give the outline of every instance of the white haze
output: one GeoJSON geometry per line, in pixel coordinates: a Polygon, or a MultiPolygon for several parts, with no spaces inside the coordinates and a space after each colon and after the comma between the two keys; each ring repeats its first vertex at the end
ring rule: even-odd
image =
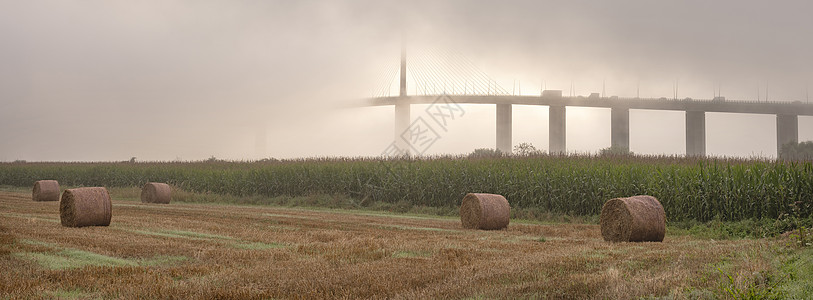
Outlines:
{"type": "MultiPolygon", "coordinates": [[[[370,156],[380,154],[393,138],[393,107],[335,109],[345,103],[373,95],[377,77],[397,64],[402,32],[412,46],[446,47],[464,54],[506,89],[519,81],[522,94],[537,95],[542,87],[569,91],[572,81],[577,95],[606,91],[611,96],[672,97],[674,82],[678,82],[678,98],[711,98],[718,87],[728,99],[764,99],[767,85],[770,100],[806,101],[813,70],[812,2],[802,1],[282,1],[0,1],[0,160],[59,161],[165,160],[285,158],[319,156],[370,156]]],[[[774,116],[708,113],[707,118],[707,152],[712,155],[773,157],[776,153],[774,116]]],[[[683,112],[630,111],[630,150],[646,154],[682,154],[686,145],[683,112]]],[[[476,148],[495,147],[494,105],[467,105],[465,117],[454,122],[428,153],[467,153],[476,148]]],[[[609,146],[609,110],[570,107],[567,111],[568,151],[593,152],[609,146]]],[[[547,107],[514,106],[513,144],[528,142],[547,150],[547,107]]],[[[800,140],[813,140],[813,118],[799,117],[800,140]]],[[[414,118],[424,107],[413,106],[414,118]]]]}

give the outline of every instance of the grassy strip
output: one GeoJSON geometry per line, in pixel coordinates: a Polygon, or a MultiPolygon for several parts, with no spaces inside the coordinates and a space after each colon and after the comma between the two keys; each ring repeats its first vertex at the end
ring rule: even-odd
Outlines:
{"type": "Polygon", "coordinates": [[[428,231],[445,232],[460,232],[461,230],[446,229],[442,228],[426,227],[406,226],[402,225],[384,224],[374,224],[378,227],[384,229],[410,230],[428,231]]]}
{"type": "MultiPolygon", "coordinates": [[[[396,207],[388,203],[370,203],[366,206],[359,206],[357,201],[351,197],[324,195],[313,195],[297,197],[282,196],[278,197],[221,195],[174,190],[173,203],[198,204],[271,206],[278,209],[282,208],[297,211],[329,211],[333,213],[344,213],[353,215],[436,220],[459,222],[458,211],[454,209],[443,209],[405,204],[396,207]]],[[[690,221],[672,221],[668,222],[667,235],[690,235],[698,238],[720,240],[746,238],[761,238],[775,236],[798,226],[810,226],[813,222],[813,215],[803,219],[787,215],[779,219],[749,219],[738,221],[722,221],[716,219],[708,222],[690,221]]],[[[555,215],[551,213],[541,213],[537,210],[512,207],[511,224],[550,224],[571,223],[598,224],[598,215],[584,216],[555,215]]],[[[220,236],[208,236],[204,233],[188,232],[154,231],[138,233],[180,238],[219,239],[229,238],[220,236]]],[[[140,188],[130,187],[111,189],[119,192],[115,194],[111,191],[114,200],[128,200],[121,196],[132,198],[134,193],[140,193],[140,188]]],[[[0,213],[2,216],[40,220],[50,222],[60,222],[55,218],[47,218],[37,215],[6,213],[0,213]]],[[[139,204],[122,204],[115,205],[151,209],[193,209],[193,208],[173,206],[147,206],[139,204]]],[[[295,218],[311,218],[293,215],[271,214],[266,213],[265,216],[295,218]]],[[[6,186],[0,189],[16,192],[29,192],[6,186]]]]}
{"type": "Polygon", "coordinates": [[[245,241],[237,240],[231,237],[221,235],[179,230],[160,230],[156,231],[148,230],[136,230],[124,229],[127,231],[147,235],[175,238],[198,240],[223,240],[230,241],[229,245],[234,248],[249,250],[261,250],[281,248],[285,247],[286,245],[278,243],[249,242],[245,241]]]}
{"type": "Polygon", "coordinates": [[[254,250],[261,250],[272,249],[283,248],[287,246],[279,243],[271,243],[253,242],[248,243],[238,243],[232,244],[232,246],[239,249],[254,250]]]}
{"type": "Polygon", "coordinates": [[[27,219],[31,221],[42,221],[54,223],[60,223],[60,220],[56,218],[52,218],[44,217],[40,215],[27,214],[7,213],[0,213],[0,215],[4,216],[5,217],[20,218],[27,219]]]}
{"type": "Polygon", "coordinates": [[[390,255],[394,258],[425,258],[432,257],[433,253],[428,251],[397,251],[390,255]]]}
{"type": "Polygon", "coordinates": [[[138,266],[138,263],[130,260],[107,256],[91,252],[73,249],[68,249],[53,253],[44,253],[34,252],[14,253],[18,256],[35,261],[42,266],[46,268],[56,270],[80,268],[88,265],[97,266],[138,266]]]}
{"type": "Polygon", "coordinates": [[[728,222],[717,220],[706,222],[689,221],[685,222],[670,222],[668,228],[668,234],[675,235],[690,235],[698,238],[707,239],[718,239],[716,240],[747,238],[759,238],[772,237],[785,232],[792,227],[788,222],[793,222],[797,224],[809,224],[813,221],[812,217],[807,219],[791,221],[780,219],[765,219],[757,220],[749,219],[740,221],[728,222]]]}
{"type": "MultiPolygon", "coordinates": [[[[398,160],[386,160],[363,158],[345,158],[255,162],[225,162],[219,161],[184,163],[0,163],[0,185],[30,187],[34,181],[45,178],[55,179],[65,186],[139,187],[150,181],[167,182],[184,190],[222,195],[249,196],[246,200],[257,204],[274,197],[295,201],[304,196],[305,206],[341,205],[345,201],[361,207],[385,204],[394,211],[405,211],[415,207],[430,207],[450,216],[466,192],[485,192],[501,194],[511,201],[512,207],[534,213],[548,213],[556,215],[597,216],[605,200],[642,193],[660,198],[671,220],[734,221],[753,219],[777,219],[784,216],[807,217],[813,210],[813,163],[754,160],[731,160],[667,157],[596,156],[538,156],[471,159],[463,157],[444,157],[398,160]]],[[[122,198],[135,199],[133,191],[122,198]]]]}
{"type": "Polygon", "coordinates": [[[59,290],[46,293],[51,297],[48,298],[57,299],[92,299],[89,293],[81,289],[75,289],[71,290],[59,290]]]}
{"type": "Polygon", "coordinates": [[[781,267],[782,271],[789,276],[789,280],[777,287],[776,290],[787,296],[787,299],[808,299],[813,293],[813,248],[807,248],[802,250],[792,252],[786,255],[781,267]]]}
{"type": "MultiPolygon", "coordinates": [[[[298,197],[281,197],[265,198],[258,196],[240,196],[204,194],[180,191],[177,202],[184,203],[206,204],[271,206],[277,208],[284,208],[299,211],[329,211],[335,213],[344,213],[356,215],[435,220],[459,222],[458,209],[439,209],[430,207],[405,205],[397,208],[387,203],[371,203],[367,206],[358,206],[353,198],[324,195],[314,195],[298,197]]],[[[694,221],[669,221],[667,233],[671,235],[689,235],[704,239],[715,239],[720,240],[746,238],[761,238],[775,236],[800,225],[813,224],[813,216],[806,218],[785,217],[780,219],[749,219],[738,221],[728,221],[714,220],[706,222],[694,221]]],[[[598,224],[599,215],[585,216],[557,215],[550,213],[541,213],[537,210],[511,207],[511,224],[550,224],[573,223],[598,224]]],[[[271,217],[310,218],[293,215],[264,214],[271,217]]]]}
{"type": "Polygon", "coordinates": [[[189,260],[189,257],[183,256],[174,256],[160,255],[149,258],[135,259],[131,259],[119,258],[82,250],[62,247],[57,244],[36,240],[26,239],[22,239],[18,241],[23,244],[49,248],[55,252],[15,252],[14,255],[26,259],[33,260],[43,267],[54,270],[74,269],[89,266],[105,266],[109,267],[132,266],[157,266],[170,265],[189,260]]]}
{"type": "Polygon", "coordinates": [[[221,235],[204,233],[198,232],[189,231],[175,230],[160,230],[159,233],[179,236],[203,239],[212,239],[231,240],[234,238],[226,236],[221,235]]]}

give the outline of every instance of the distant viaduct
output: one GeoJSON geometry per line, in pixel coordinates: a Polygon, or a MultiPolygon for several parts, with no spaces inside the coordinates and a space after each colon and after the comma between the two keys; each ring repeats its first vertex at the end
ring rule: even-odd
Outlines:
{"type": "MultiPolygon", "coordinates": [[[[611,146],[629,150],[629,109],[685,111],[686,143],[686,155],[691,156],[704,156],[706,152],[705,113],[711,112],[757,114],[770,114],[776,116],[777,146],[777,153],[781,152],[782,145],[798,140],[798,116],[813,116],[813,105],[799,102],[769,102],[735,101],[718,98],[711,100],[672,99],[660,98],[651,99],[604,97],[593,94],[588,97],[566,97],[558,90],[547,90],[538,96],[480,95],[450,95],[451,99],[458,104],[494,104],[496,108],[496,148],[510,154],[512,146],[512,105],[540,105],[549,106],[549,153],[566,153],[566,106],[605,108],[611,108],[611,146]]],[[[437,100],[440,95],[429,95],[407,96],[402,85],[401,96],[369,98],[364,100],[363,106],[395,105],[395,129],[396,141],[401,143],[400,147],[409,148],[408,141],[402,141],[398,138],[410,125],[410,104],[431,104],[437,100]]]]}

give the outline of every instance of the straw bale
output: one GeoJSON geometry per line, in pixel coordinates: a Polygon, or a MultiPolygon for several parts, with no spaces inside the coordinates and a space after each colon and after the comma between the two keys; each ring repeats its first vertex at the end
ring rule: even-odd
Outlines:
{"type": "Polygon", "coordinates": [[[152,203],[169,204],[171,199],[171,188],[168,184],[162,183],[158,183],[150,182],[145,185],[142,189],[141,194],[141,201],[144,203],[152,203]]]}
{"type": "Polygon", "coordinates": [[[507,200],[502,195],[479,193],[469,193],[463,198],[460,210],[461,221],[464,228],[471,229],[493,230],[506,228],[508,226],[510,217],[510,206],[507,200]]]}
{"type": "Polygon", "coordinates": [[[102,187],[86,187],[84,188],[68,189],[63,192],[60,203],[60,217],[62,225],[68,227],[101,226],[107,226],[110,224],[112,215],[112,204],[110,196],[106,188],[102,187]]]}
{"type": "Polygon", "coordinates": [[[602,236],[606,241],[617,242],[637,242],[652,241],[659,242],[663,241],[666,230],[666,218],[664,209],[660,202],[654,197],[645,195],[633,196],[634,197],[612,199],[606,202],[602,209],[600,217],[600,224],[602,236]]]}
{"type": "Polygon", "coordinates": [[[32,195],[33,201],[59,201],[60,192],[59,183],[55,180],[40,180],[35,182],[33,189],[32,195]]]}

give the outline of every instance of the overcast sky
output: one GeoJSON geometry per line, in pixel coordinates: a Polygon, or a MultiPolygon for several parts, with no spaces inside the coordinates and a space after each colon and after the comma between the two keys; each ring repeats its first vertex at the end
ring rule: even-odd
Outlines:
{"type": "MultiPolygon", "coordinates": [[[[276,1],[0,1],[0,160],[59,161],[163,160],[196,160],[211,157],[238,159],[379,155],[393,139],[393,107],[334,109],[342,103],[374,95],[381,76],[397,66],[402,32],[412,48],[431,47],[451,49],[464,55],[507,90],[519,81],[522,94],[538,94],[541,87],[569,91],[572,82],[578,95],[605,90],[607,95],[635,96],[640,86],[640,97],[672,97],[675,80],[679,81],[678,97],[711,98],[717,89],[728,99],[765,99],[767,89],[770,100],[806,101],[813,76],[813,2],[804,1],[276,1]]],[[[775,116],[708,113],[707,118],[707,154],[775,156],[775,116]]],[[[652,154],[681,154],[686,150],[683,112],[631,111],[631,151],[652,154]]],[[[452,124],[428,153],[469,153],[475,148],[495,147],[494,106],[466,105],[466,116],[452,124]]],[[[610,146],[609,109],[567,108],[568,151],[591,152],[610,146]]],[[[514,107],[514,144],[528,142],[547,150],[547,107],[514,107]]],[[[813,118],[800,116],[800,140],[813,140],[813,118]]],[[[412,114],[417,117],[423,107],[415,106],[412,114]]]]}

